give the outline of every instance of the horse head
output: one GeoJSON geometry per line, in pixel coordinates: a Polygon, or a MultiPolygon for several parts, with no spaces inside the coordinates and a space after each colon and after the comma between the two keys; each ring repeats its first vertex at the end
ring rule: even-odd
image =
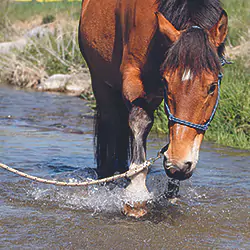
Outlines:
{"type": "Polygon", "coordinates": [[[227,34],[227,26],[228,20],[225,11],[222,11],[219,21],[210,29],[206,29],[195,24],[191,23],[183,30],[178,30],[161,14],[157,12],[158,26],[159,30],[165,39],[171,44],[166,54],[166,57],[161,67],[161,75],[164,82],[165,100],[165,106],[166,112],[169,117],[169,144],[167,149],[164,153],[164,167],[168,176],[175,179],[184,180],[191,176],[196,166],[198,159],[200,146],[207,128],[214,115],[218,103],[219,95],[219,88],[221,76],[221,66],[220,57],[221,49],[227,34]]]}

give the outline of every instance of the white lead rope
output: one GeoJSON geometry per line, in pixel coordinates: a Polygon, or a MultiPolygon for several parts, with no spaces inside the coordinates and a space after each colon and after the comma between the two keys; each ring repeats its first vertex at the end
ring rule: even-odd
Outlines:
{"type": "Polygon", "coordinates": [[[162,156],[158,153],[157,157],[148,160],[134,168],[129,170],[122,174],[120,174],[105,178],[97,180],[92,180],[81,182],[68,182],[58,181],[40,178],[35,176],[30,175],[10,167],[2,163],[0,163],[0,167],[8,171],[16,174],[25,178],[38,182],[46,184],[50,184],[58,186],[74,186],[72,187],[81,186],[86,186],[93,185],[110,182],[123,178],[128,178],[133,176],[141,172],[146,169],[162,156]]]}

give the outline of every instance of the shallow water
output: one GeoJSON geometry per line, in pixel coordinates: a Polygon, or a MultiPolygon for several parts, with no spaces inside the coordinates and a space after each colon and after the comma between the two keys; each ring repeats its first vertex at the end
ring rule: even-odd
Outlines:
{"type": "MultiPolygon", "coordinates": [[[[44,184],[37,184],[0,169],[0,249],[7,249],[191,249],[250,249],[250,209],[250,184],[249,179],[250,152],[221,147],[213,144],[204,143],[201,150],[200,159],[197,169],[191,180],[181,182],[180,198],[175,205],[162,198],[166,188],[167,178],[162,167],[161,160],[157,162],[148,175],[148,186],[154,197],[154,202],[149,204],[150,213],[142,219],[137,220],[124,217],[120,212],[124,199],[123,194],[125,182],[121,181],[116,185],[112,184],[107,187],[72,188],[48,186],[44,184]]],[[[80,99],[59,94],[46,93],[18,90],[6,87],[0,87],[0,161],[4,163],[36,176],[62,180],[80,180],[87,177],[95,178],[92,140],[93,138],[93,115],[86,102],[80,99]]],[[[149,156],[154,156],[159,148],[165,143],[166,139],[151,135],[149,142],[149,156]]]]}

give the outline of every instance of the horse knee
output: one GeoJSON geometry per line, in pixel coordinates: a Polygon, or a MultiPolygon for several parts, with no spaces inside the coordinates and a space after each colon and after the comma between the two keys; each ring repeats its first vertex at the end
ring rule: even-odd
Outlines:
{"type": "Polygon", "coordinates": [[[125,66],[127,67],[123,67],[122,71],[123,77],[122,75],[123,81],[122,90],[124,98],[130,102],[132,102],[137,99],[145,97],[145,93],[143,84],[141,79],[140,78],[141,72],[138,68],[130,66],[125,66]]]}
{"type": "Polygon", "coordinates": [[[131,110],[129,118],[129,125],[134,135],[134,136],[138,136],[142,135],[146,132],[151,129],[153,122],[153,116],[149,114],[148,113],[147,111],[140,107],[134,106],[131,110]]]}

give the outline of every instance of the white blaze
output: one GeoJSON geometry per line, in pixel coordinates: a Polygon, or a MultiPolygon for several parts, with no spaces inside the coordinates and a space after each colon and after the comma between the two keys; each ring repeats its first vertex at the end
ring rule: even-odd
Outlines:
{"type": "Polygon", "coordinates": [[[192,79],[192,74],[190,70],[184,70],[183,76],[182,77],[182,81],[192,80],[190,79],[192,79]]]}

